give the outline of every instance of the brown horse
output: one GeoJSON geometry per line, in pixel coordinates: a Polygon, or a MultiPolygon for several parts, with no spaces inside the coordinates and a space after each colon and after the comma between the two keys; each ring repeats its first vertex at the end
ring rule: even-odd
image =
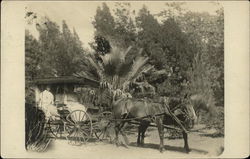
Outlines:
{"type": "MultiPolygon", "coordinates": [[[[164,141],[163,143],[164,135],[164,124],[169,124],[168,122],[177,124],[171,119],[169,111],[163,105],[159,103],[149,102],[148,101],[129,98],[124,98],[113,102],[112,107],[113,105],[113,113],[115,121],[115,126],[116,136],[115,140],[118,144],[118,133],[121,132],[125,139],[127,145],[128,141],[125,134],[123,133],[122,129],[127,122],[128,120],[125,119],[132,119],[132,118],[137,120],[141,122],[140,123],[138,133],[138,137],[137,142],[138,146],[144,144],[144,135],[146,130],[151,122],[154,122],[157,126],[160,139],[160,145],[159,149],[162,153],[164,149],[164,141]],[[158,116],[157,114],[163,114],[158,116]]],[[[185,111],[186,111],[189,118],[195,121],[196,117],[194,110],[192,106],[189,105],[185,107],[185,111]]],[[[187,139],[187,133],[183,130],[183,135],[185,144],[184,147],[186,151],[186,152],[190,152],[187,139]]],[[[175,113],[178,113],[178,110],[176,110],[175,113]]]]}

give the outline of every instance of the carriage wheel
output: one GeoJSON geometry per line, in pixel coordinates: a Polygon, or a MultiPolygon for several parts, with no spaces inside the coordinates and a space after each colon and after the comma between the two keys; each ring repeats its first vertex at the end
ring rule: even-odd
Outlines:
{"type": "Polygon", "coordinates": [[[97,139],[101,141],[104,140],[108,140],[106,139],[110,138],[110,135],[107,130],[111,127],[111,125],[110,120],[112,116],[112,112],[107,111],[100,113],[98,116],[98,123],[96,124],[94,129],[95,129],[94,133],[97,139]]]}
{"type": "Polygon", "coordinates": [[[66,138],[71,145],[81,145],[85,143],[91,138],[92,134],[92,121],[89,115],[84,111],[80,110],[76,110],[72,112],[66,117],[67,123],[65,123],[64,127],[65,131],[69,134],[66,137],[66,138]]]}
{"type": "Polygon", "coordinates": [[[51,133],[53,137],[58,138],[60,137],[59,133],[60,135],[60,124],[51,118],[49,118],[48,123],[48,129],[50,133],[51,133]]]}

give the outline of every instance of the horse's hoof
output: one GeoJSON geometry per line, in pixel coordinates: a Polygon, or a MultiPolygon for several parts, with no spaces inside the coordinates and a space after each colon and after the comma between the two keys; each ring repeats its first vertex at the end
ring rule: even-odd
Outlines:
{"type": "Polygon", "coordinates": [[[163,153],[165,149],[163,148],[159,148],[159,150],[162,154],[163,153]]]}
{"type": "Polygon", "coordinates": [[[187,154],[192,150],[189,149],[185,149],[185,151],[187,154]]]}
{"type": "Polygon", "coordinates": [[[128,149],[129,148],[128,145],[124,144],[124,147],[128,149]]]}

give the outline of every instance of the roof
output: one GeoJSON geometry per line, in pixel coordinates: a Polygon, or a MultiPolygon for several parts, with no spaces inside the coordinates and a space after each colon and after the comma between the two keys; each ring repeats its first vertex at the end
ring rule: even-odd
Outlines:
{"type": "Polygon", "coordinates": [[[82,78],[71,76],[63,76],[59,77],[54,77],[38,78],[34,79],[34,81],[32,83],[39,85],[48,84],[74,84],[85,85],[89,85],[97,87],[99,86],[99,82],[95,80],[87,78],[82,78]]]}

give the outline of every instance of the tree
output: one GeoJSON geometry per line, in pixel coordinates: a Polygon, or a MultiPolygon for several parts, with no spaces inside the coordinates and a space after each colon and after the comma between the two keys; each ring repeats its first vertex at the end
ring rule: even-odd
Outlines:
{"type": "Polygon", "coordinates": [[[105,48],[105,46],[107,46],[107,50],[109,50],[109,46],[107,45],[114,45],[123,49],[125,49],[132,45],[134,45],[136,39],[135,26],[131,16],[130,6],[129,3],[118,3],[117,1],[116,5],[117,9],[113,11],[115,15],[112,15],[109,8],[106,3],[102,3],[102,8],[98,7],[96,11],[95,19],[93,23],[95,30],[95,40],[96,46],[94,49],[97,50],[95,48],[105,48]],[[110,44],[107,44],[107,40],[108,42],[110,44]]]}
{"type": "Polygon", "coordinates": [[[165,62],[166,57],[164,53],[164,49],[163,51],[159,42],[160,40],[160,33],[161,35],[160,29],[160,25],[157,20],[157,18],[156,20],[152,14],[151,16],[151,14],[146,7],[147,6],[143,6],[143,8],[139,10],[138,16],[136,18],[136,25],[138,29],[138,36],[137,45],[142,48],[144,49],[144,53],[148,56],[150,57],[150,61],[148,61],[158,69],[163,69],[166,64],[166,60],[165,62]]]}
{"type": "Polygon", "coordinates": [[[35,78],[38,74],[39,64],[41,61],[41,49],[38,41],[32,36],[28,30],[25,30],[25,74],[26,78],[31,80],[35,78]]]}
{"type": "Polygon", "coordinates": [[[115,33],[113,38],[115,41],[115,45],[124,49],[129,48],[127,47],[132,46],[135,44],[136,38],[136,30],[134,21],[132,17],[133,15],[134,17],[134,11],[131,11],[130,4],[131,3],[122,2],[124,3],[117,2],[115,3],[116,9],[114,10],[115,26],[114,31],[115,33]]]}
{"type": "Polygon", "coordinates": [[[197,13],[187,12],[184,16],[180,18],[179,22],[182,27],[188,35],[191,43],[197,47],[193,50],[197,55],[202,53],[200,60],[202,60],[203,65],[205,66],[203,72],[207,72],[206,74],[207,78],[210,82],[210,87],[213,89],[212,94],[216,97],[216,101],[217,105],[224,105],[224,47],[224,27],[223,10],[219,9],[216,16],[212,16],[207,13],[197,13]]]}
{"type": "Polygon", "coordinates": [[[39,40],[41,47],[42,56],[43,60],[40,64],[41,66],[41,75],[45,77],[48,76],[58,76],[73,75],[71,74],[80,70],[79,65],[82,60],[84,53],[80,39],[75,31],[72,33],[68,27],[65,21],[62,22],[62,31],[60,31],[60,27],[56,23],[51,21],[47,18],[45,18],[43,24],[38,24],[37,28],[39,33],[39,40]]]}
{"type": "MultiPolygon", "coordinates": [[[[193,63],[194,57],[199,56],[203,56],[198,60],[201,60],[204,66],[204,70],[200,72],[206,72],[208,72],[203,76],[207,76],[205,79],[209,80],[210,85],[216,98],[217,105],[223,105],[224,97],[224,63],[224,32],[224,22],[223,9],[219,8],[216,15],[211,15],[205,12],[201,13],[188,11],[182,8],[183,3],[167,3],[167,8],[159,13],[158,15],[164,22],[164,19],[174,19],[177,24],[186,35],[188,43],[189,44],[184,47],[188,48],[188,52],[192,54],[189,59],[189,64],[193,63]]],[[[199,72],[195,67],[201,67],[197,65],[193,65],[191,70],[199,72]]],[[[204,90],[205,92],[208,91],[209,92],[211,90],[204,90]]],[[[188,70],[185,74],[189,74],[188,70]]],[[[190,81],[195,79],[187,79],[190,81]]],[[[190,77],[189,75],[185,76],[190,77]]],[[[171,37],[175,37],[174,35],[171,37]]]]}
{"type": "Polygon", "coordinates": [[[95,46],[92,42],[92,48],[98,53],[102,55],[103,55],[110,52],[111,50],[111,46],[109,42],[105,37],[101,36],[98,36],[98,35],[94,37],[95,42],[93,43],[97,44],[95,46]]]}
{"type": "Polygon", "coordinates": [[[92,23],[95,29],[96,29],[95,36],[101,36],[109,40],[111,40],[110,34],[111,35],[113,34],[113,30],[115,27],[115,23],[114,18],[111,14],[110,10],[106,3],[102,3],[102,8],[100,7],[97,8],[95,18],[94,16],[94,21],[92,23]]]}
{"type": "Polygon", "coordinates": [[[40,74],[39,69],[42,58],[41,57],[41,50],[39,42],[30,34],[28,30],[25,30],[25,93],[26,91],[25,98],[25,102],[30,104],[34,104],[35,100],[34,102],[35,96],[34,98],[34,93],[30,87],[31,86],[30,82],[40,74]]]}

